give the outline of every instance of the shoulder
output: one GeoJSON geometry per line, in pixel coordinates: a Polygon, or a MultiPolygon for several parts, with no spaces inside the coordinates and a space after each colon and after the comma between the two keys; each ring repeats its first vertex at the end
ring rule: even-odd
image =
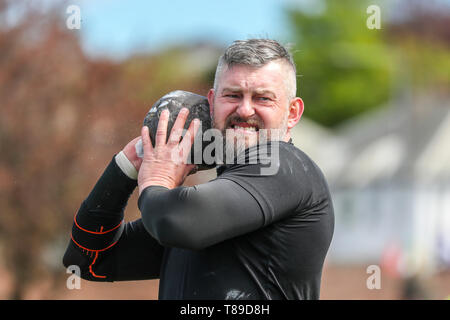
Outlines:
{"type": "Polygon", "coordinates": [[[260,187],[266,185],[268,189],[273,190],[276,186],[291,193],[295,190],[301,190],[305,193],[317,188],[321,189],[327,186],[324,176],[319,168],[309,156],[291,143],[279,141],[273,141],[266,144],[253,147],[247,149],[241,162],[237,161],[230,165],[223,166],[218,172],[218,179],[223,178],[232,180],[242,185],[245,183],[260,187]]]}
{"type": "Polygon", "coordinates": [[[321,170],[315,162],[303,151],[291,143],[281,141],[281,142],[272,143],[272,145],[276,147],[271,154],[272,162],[278,163],[279,170],[279,174],[299,175],[305,178],[317,179],[321,180],[325,180],[324,176],[321,170]]]}
{"type": "Polygon", "coordinates": [[[316,175],[323,177],[320,169],[315,163],[307,154],[291,143],[282,141],[271,141],[266,144],[253,147],[246,149],[244,154],[235,158],[233,164],[223,165],[217,168],[217,172],[219,176],[224,175],[238,175],[242,174],[248,177],[253,176],[274,176],[279,177],[284,175],[295,176],[299,174],[316,175]]]}
{"type": "Polygon", "coordinates": [[[252,197],[256,199],[264,214],[265,225],[291,215],[299,209],[309,208],[316,203],[328,203],[329,195],[327,183],[316,164],[302,151],[289,142],[269,142],[263,146],[258,146],[258,150],[251,148],[247,150],[245,159],[247,163],[227,165],[224,170],[217,178],[231,180],[246,190],[252,197]],[[258,156],[257,161],[252,161],[256,155],[258,156]]]}
{"type": "Polygon", "coordinates": [[[304,189],[309,189],[315,193],[319,193],[323,196],[329,197],[329,188],[324,174],[317,164],[303,151],[291,143],[281,142],[279,143],[280,151],[279,153],[280,157],[280,171],[284,174],[293,174],[304,189]]]}

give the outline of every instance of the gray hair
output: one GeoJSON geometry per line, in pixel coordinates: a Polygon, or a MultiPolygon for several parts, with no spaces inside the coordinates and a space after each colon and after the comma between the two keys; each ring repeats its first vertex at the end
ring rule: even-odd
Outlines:
{"type": "Polygon", "coordinates": [[[235,65],[245,65],[253,67],[261,67],[274,60],[280,60],[285,62],[292,68],[293,79],[287,79],[288,84],[287,92],[289,98],[294,98],[296,95],[296,67],[292,57],[288,50],[276,41],[268,39],[250,39],[246,40],[238,40],[233,42],[219,59],[215,74],[214,85],[215,92],[217,89],[218,83],[218,79],[225,66],[231,67],[235,65]]]}

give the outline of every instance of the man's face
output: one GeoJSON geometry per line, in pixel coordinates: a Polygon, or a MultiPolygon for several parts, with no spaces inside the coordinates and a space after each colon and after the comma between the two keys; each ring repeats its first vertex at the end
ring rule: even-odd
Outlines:
{"type": "Polygon", "coordinates": [[[288,79],[291,71],[285,62],[273,61],[259,68],[242,65],[235,65],[230,68],[226,66],[219,77],[216,91],[211,89],[208,95],[208,99],[211,107],[214,128],[219,129],[225,137],[227,131],[234,134],[238,140],[245,140],[245,147],[253,146],[262,138],[261,134],[268,134],[267,140],[285,140],[288,131],[299,119],[303,110],[303,103],[296,121],[288,121],[292,116],[292,106],[297,109],[300,98],[289,99],[288,92],[288,79]],[[274,137],[273,132],[278,134],[278,138],[274,137]]]}

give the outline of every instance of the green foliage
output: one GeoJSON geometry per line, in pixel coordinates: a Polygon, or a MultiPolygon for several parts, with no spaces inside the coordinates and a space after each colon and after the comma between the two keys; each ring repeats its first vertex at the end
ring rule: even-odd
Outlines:
{"type": "Polygon", "coordinates": [[[392,82],[392,58],[389,49],[383,40],[382,30],[367,28],[366,21],[369,16],[365,11],[369,4],[363,1],[333,0],[328,0],[324,11],[320,14],[308,14],[301,11],[290,10],[289,14],[293,25],[296,47],[292,48],[297,67],[298,81],[298,96],[302,97],[305,103],[305,111],[304,115],[326,126],[335,126],[352,117],[379,106],[390,97],[392,82]]]}

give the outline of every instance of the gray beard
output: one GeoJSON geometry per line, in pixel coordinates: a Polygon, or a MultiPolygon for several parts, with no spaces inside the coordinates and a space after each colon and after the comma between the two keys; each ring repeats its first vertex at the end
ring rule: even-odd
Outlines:
{"type": "MultiPolygon", "coordinates": [[[[223,155],[220,156],[224,164],[234,164],[238,161],[243,161],[242,157],[244,156],[245,150],[254,146],[259,145],[263,145],[271,141],[278,141],[283,140],[287,130],[287,129],[260,129],[258,133],[257,139],[253,141],[249,141],[249,137],[245,135],[241,134],[235,135],[229,133],[227,136],[226,130],[222,130],[223,142],[223,155]]],[[[232,129],[230,132],[233,133],[232,129]]]]}
{"type": "MultiPolygon", "coordinates": [[[[245,149],[258,145],[264,144],[270,141],[278,141],[283,140],[287,132],[287,125],[288,115],[287,112],[279,128],[268,129],[260,128],[257,133],[257,137],[256,141],[248,141],[249,137],[245,135],[241,134],[232,134],[227,135],[227,129],[234,130],[230,128],[226,128],[221,131],[223,139],[223,153],[220,158],[224,164],[232,164],[236,163],[236,158],[239,158],[239,156],[243,156],[245,149]]],[[[212,120],[213,128],[217,128],[217,125],[214,119],[214,115],[212,115],[212,120]]]]}

